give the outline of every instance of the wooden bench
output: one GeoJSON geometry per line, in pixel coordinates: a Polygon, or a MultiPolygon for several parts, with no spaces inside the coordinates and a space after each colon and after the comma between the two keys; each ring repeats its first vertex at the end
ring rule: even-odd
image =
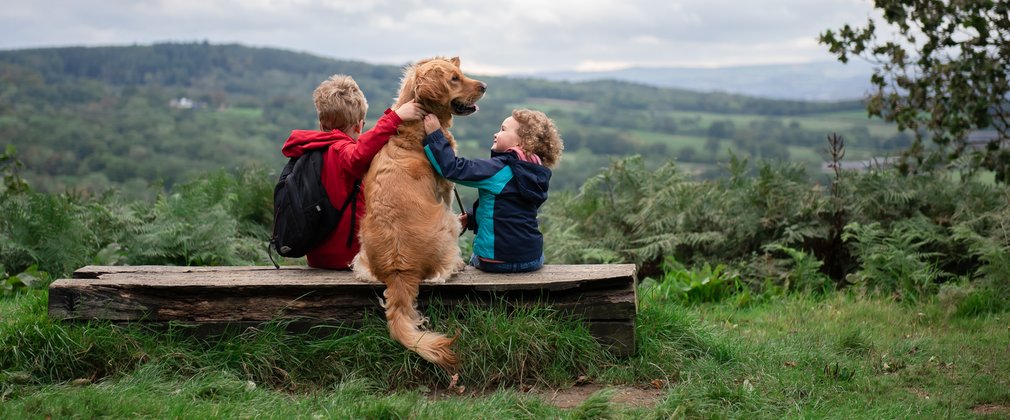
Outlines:
{"type": "MultiPolygon", "coordinates": [[[[49,316],[57,320],[107,320],[115,322],[179,323],[193,324],[207,332],[222,331],[224,327],[254,325],[273,320],[290,320],[292,325],[305,330],[314,325],[355,324],[370,316],[384,316],[378,302],[384,288],[383,284],[358,280],[348,271],[321,270],[302,267],[234,266],[222,267],[137,266],[87,266],[75,271],[72,279],[59,279],[49,286],[49,316]]],[[[637,309],[635,265],[548,265],[536,272],[515,274],[490,274],[468,267],[443,284],[425,283],[420,287],[419,306],[422,310],[432,299],[448,305],[502,301],[509,305],[545,304],[585,321],[592,335],[617,355],[626,356],[635,352],[635,318],[637,309]]]]}

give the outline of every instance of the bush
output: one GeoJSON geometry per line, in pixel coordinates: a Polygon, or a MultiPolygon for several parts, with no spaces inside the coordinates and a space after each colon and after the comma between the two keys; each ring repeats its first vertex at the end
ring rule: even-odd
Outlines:
{"type": "Polygon", "coordinates": [[[657,282],[644,285],[645,292],[654,294],[656,299],[664,301],[677,301],[689,303],[715,302],[720,301],[729,296],[738,289],[739,283],[737,274],[728,270],[726,266],[720,264],[713,266],[706,263],[694,270],[689,270],[675,260],[668,257],[664,262],[663,267],[665,274],[657,282]]]}
{"type": "MultiPolygon", "coordinates": [[[[174,192],[159,195],[153,204],[143,201],[125,202],[122,197],[111,191],[95,196],[86,196],[72,191],[58,194],[41,193],[26,189],[7,188],[0,196],[0,265],[7,271],[2,278],[33,268],[47,278],[66,277],[77,268],[90,264],[150,264],[197,265],[253,264],[267,261],[265,253],[272,217],[272,183],[262,170],[248,170],[235,175],[221,172],[175,187],[174,192]]],[[[8,280],[6,289],[12,289],[27,282],[8,280]]],[[[36,288],[48,286],[48,281],[35,283],[36,288]]]]}
{"type": "Polygon", "coordinates": [[[936,293],[938,283],[951,275],[938,269],[938,264],[941,254],[923,250],[927,245],[944,240],[935,225],[920,217],[899,221],[889,230],[883,228],[879,222],[866,225],[855,223],[847,225],[843,238],[856,248],[855,254],[861,263],[860,270],[849,275],[853,282],[862,284],[869,290],[891,294],[914,301],[921,297],[936,293]]]}
{"type": "Polygon", "coordinates": [[[88,208],[80,199],[69,194],[54,195],[30,192],[0,195],[0,264],[12,273],[18,273],[35,265],[39,270],[57,275],[64,275],[87,263],[99,249],[100,241],[89,225],[88,208]]]}
{"type": "Polygon", "coordinates": [[[839,286],[858,284],[876,292],[913,300],[936,293],[938,285],[960,275],[1010,290],[1010,207],[1010,188],[970,179],[956,179],[943,173],[907,177],[891,169],[873,168],[864,172],[839,172],[831,182],[831,193],[811,182],[802,167],[761,162],[752,168],[745,161],[731,160],[728,176],[718,180],[696,181],[682,175],[673,162],[648,169],[640,158],[632,157],[617,161],[589,181],[575,194],[563,194],[547,202],[543,214],[547,256],[552,263],[636,263],[641,277],[662,277],[672,272],[662,266],[668,256],[692,266],[725,264],[741,274],[738,280],[756,290],[772,287],[785,291],[820,291],[839,286]]]}

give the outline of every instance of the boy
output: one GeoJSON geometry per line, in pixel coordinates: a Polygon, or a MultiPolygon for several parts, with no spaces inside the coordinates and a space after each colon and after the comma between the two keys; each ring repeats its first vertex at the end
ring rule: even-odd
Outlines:
{"type": "MultiPolygon", "coordinates": [[[[332,204],[338,208],[348,197],[356,180],[363,178],[373,158],[396,131],[401,122],[420,120],[424,115],[424,111],[413,102],[404,104],[394,112],[388,109],[372,129],[362,133],[368,105],[365,97],[356,83],[349,75],[333,75],[314,90],[313,97],[319,121],[319,131],[309,130],[293,130],[282,149],[282,153],[289,158],[300,156],[308,150],[319,148],[328,148],[324,156],[321,176],[323,186],[332,204]]],[[[360,188],[353,208],[344,213],[333,232],[320,244],[307,253],[308,265],[316,268],[347,269],[360,247],[357,232],[351,232],[352,226],[356,228],[360,219],[366,210],[363,194],[360,188]],[[346,243],[352,238],[350,246],[346,243]]]]}
{"type": "Polygon", "coordinates": [[[457,157],[444,137],[437,119],[432,115],[425,117],[424,124],[427,135],[424,141],[425,151],[437,172],[453,182],[477,188],[479,197],[471,210],[460,216],[461,225],[476,232],[470,264],[481,270],[491,272],[523,272],[536,270],[544,266],[543,239],[536,217],[538,209],[546,199],[551,170],[558,162],[565,147],[552,121],[542,112],[525,109],[516,109],[503,121],[499,131],[494,135],[490,159],[468,159],[457,157]]]}

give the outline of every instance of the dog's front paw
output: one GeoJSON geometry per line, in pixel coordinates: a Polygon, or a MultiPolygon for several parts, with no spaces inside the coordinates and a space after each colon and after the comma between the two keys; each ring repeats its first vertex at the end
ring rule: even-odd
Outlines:
{"type": "Polygon", "coordinates": [[[446,275],[439,275],[441,276],[436,276],[429,279],[427,279],[423,280],[423,283],[436,284],[442,284],[446,283],[446,282],[450,276],[446,275]]]}

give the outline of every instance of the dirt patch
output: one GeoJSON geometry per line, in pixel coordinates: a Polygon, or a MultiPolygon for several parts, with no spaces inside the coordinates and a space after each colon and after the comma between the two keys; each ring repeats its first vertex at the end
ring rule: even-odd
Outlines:
{"type": "MultiPolygon", "coordinates": [[[[652,408],[665,396],[665,382],[658,381],[652,384],[645,384],[637,386],[612,386],[589,383],[561,389],[541,389],[524,387],[518,390],[524,394],[541,398],[547,403],[565,409],[577,407],[594,394],[602,390],[610,390],[610,402],[619,405],[631,408],[652,408]]],[[[430,391],[424,391],[428,399],[434,401],[448,398],[469,397],[477,397],[493,391],[477,392],[468,392],[463,388],[458,387],[453,389],[445,389],[430,391]]]]}
{"type": "Polygon", "coordinates": [[[607,386],[596,384],[587,384],[587,385],[555,390],[530,391],[533,394],[538,395],[547,402],[560,408],[572,408],[579,405],[596,392],[605,389],[612,389],[611,402],[630,407],[642,407],[646,408],[654,406],[663,396],[663,389],[658,389],[651,387],[645,388],[621,386],[607,386]]]}
{"type": "Polygon", "coordinates": [[[1010,414],[1010,405],[992,404],[982,404],[971,408],[971,411],[975,414],[983,415],[1002,414],[1010,414]]]}

